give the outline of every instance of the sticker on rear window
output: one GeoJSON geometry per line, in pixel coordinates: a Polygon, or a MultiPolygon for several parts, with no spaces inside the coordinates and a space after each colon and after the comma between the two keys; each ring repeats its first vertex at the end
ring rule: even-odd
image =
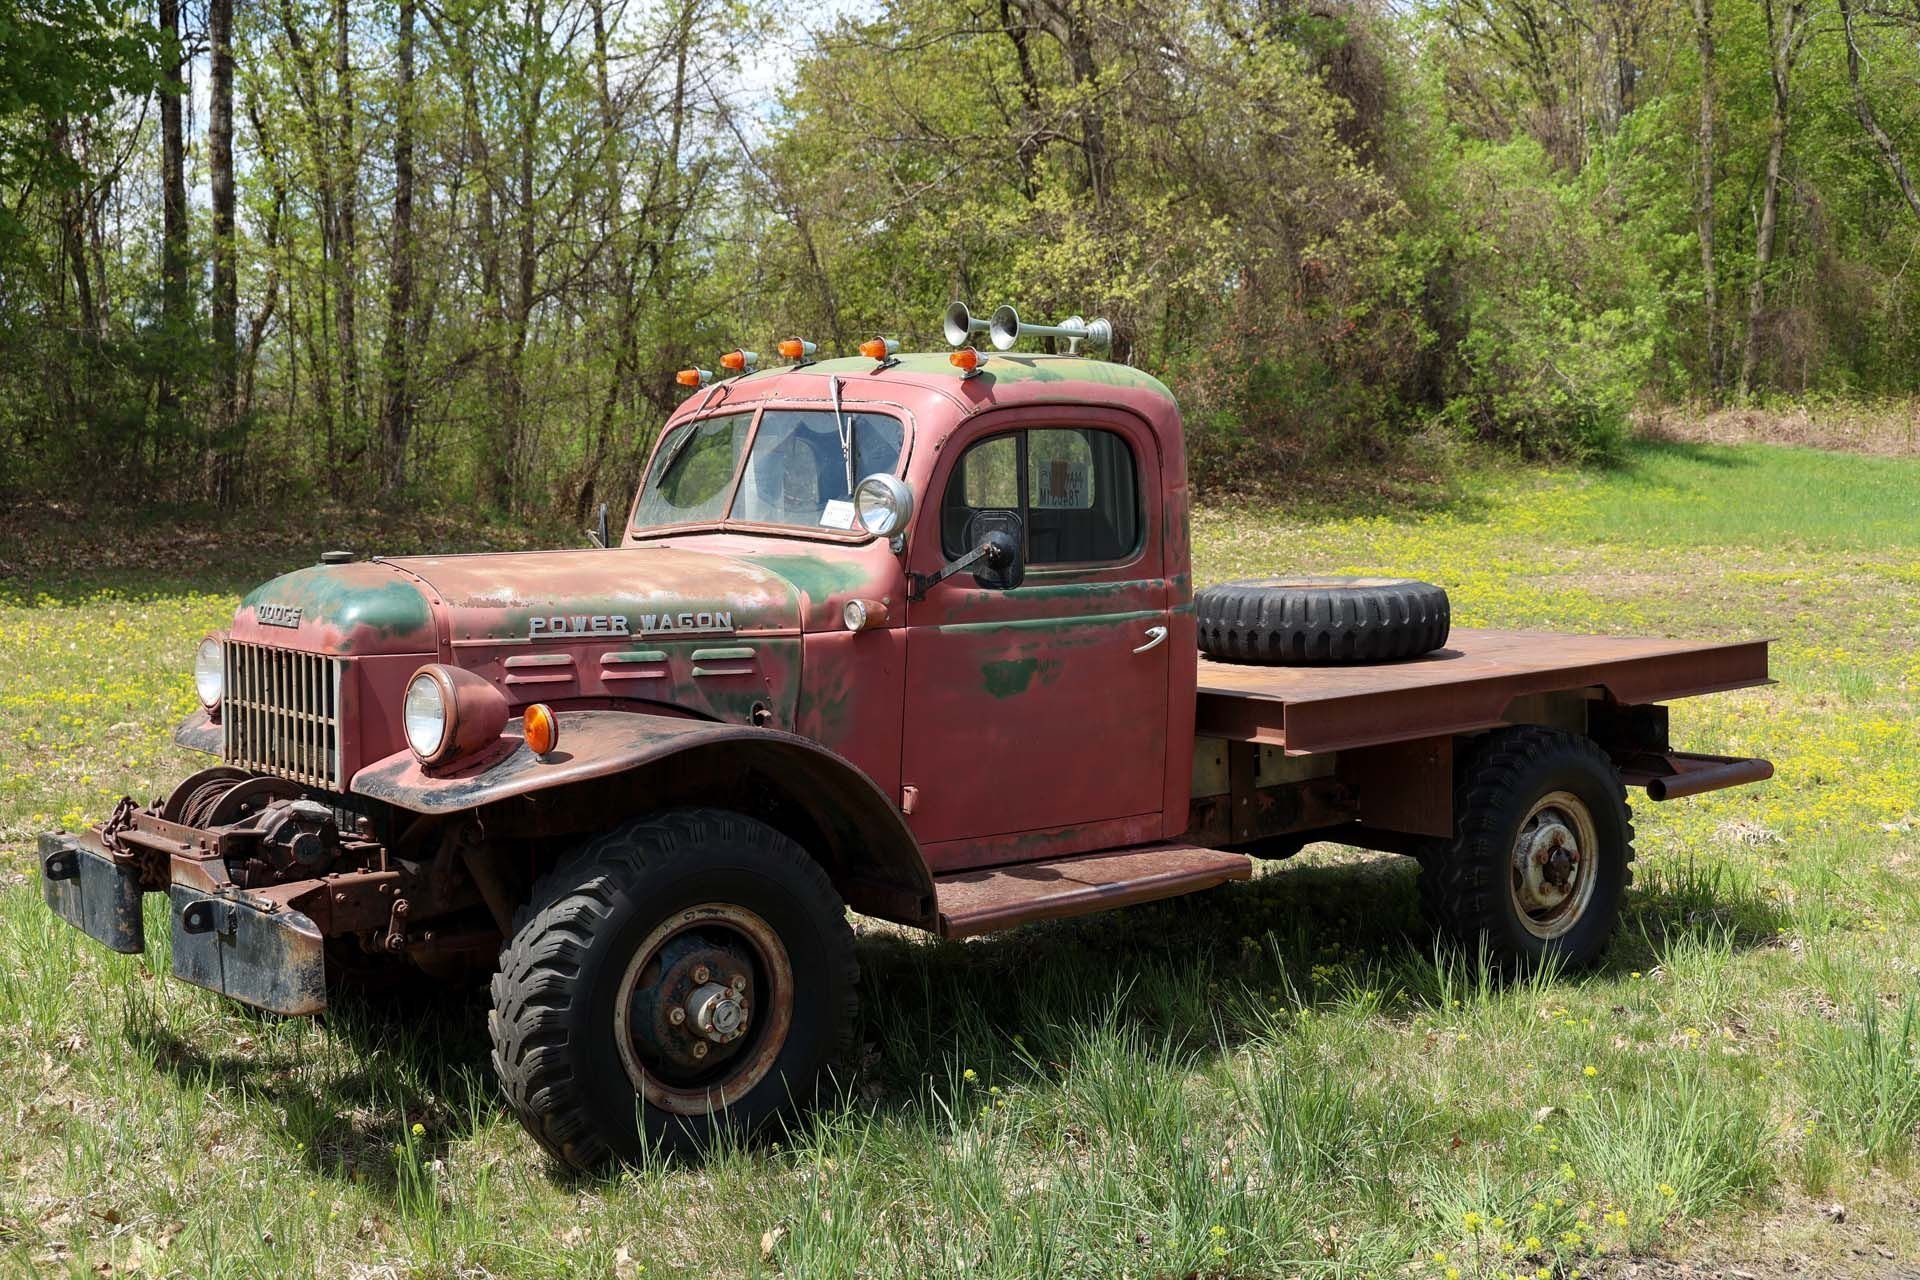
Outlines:
{"type": "Polygon", "coordinates": [[[1032,506],[1044,509],[1084,509],[1090,506],[1087,462],[1078,460],[1054,459],[1039,463],[1035,469],[1035,491],[1032,495],[1032,506]]]}

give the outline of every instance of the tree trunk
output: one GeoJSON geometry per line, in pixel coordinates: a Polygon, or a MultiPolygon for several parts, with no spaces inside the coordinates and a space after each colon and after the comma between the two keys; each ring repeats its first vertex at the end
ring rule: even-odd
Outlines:
{"type": "Polygon", "coordinates": [[[209,496],[223,505],[232,501],[230,463],[237,406],[236,361],[236,328],[238,307],[233,150],[234,62],[232,44],[233,0],[208,0],[208,32],[211,54],[209,122],[208,129],[213,251],[212,273],[211,332],[216,370],[214,416],[216,432],[209,468],[209,496]]]}
{"type": "MultiPolygon", "coordinates": [[[[170,362],[176,358],[181,340],[188,332],[188,212],[184,175],[182,48],[180,40],[180,0],[158,0],[159,25],[165,46],[159,107],[162,141],[162,328],[167,354],[161,358],[170,362]]],[[[178,391],[174,368],[164,364],[157,380],[156,396],[160,410],[170,413],[178,409],[178,391]]]]}
{"type": "Polygon", "coordinates": [[[85,181],[80,175],[84,168],[73,152],[71,121],[63,116],[53,121],[50,130],[51,149],[74,166],[74,173],[61,183],[59,194],[59,225],[62,257],[66,262],[74,285],[78,327],[81,334],[89,339],[98,339],[99,331],[93,289],[85,248],[85,181]]]}
{"type": "Polygon", "coordinates": [[[1701,83],[1697,140],[1699,172],[1696,213],[1696,224],[1700,250],[1710,403],[1718,405],[1724,390],[1724,361],[1719,330],[1719,307],[1714,242],[1715,218],[1715,169],[1716,165],[1713,0],[1692,0],[1701,83]]]}
{"type": "Polygon", "coordinates": [[[1788,0],[1784,12],[1776,15],[1776,0],[1763,0],[1767,19],[1773,98],[1760,218],[1756,236],[1755,269],[1748,291],[1747,322],[1737,393],[1742,402],[1748,399],[1759,360],[1761,322],[1765,306],[1765,284],[1775,248],[1782,167],[1789,121],[1791,76],[1801,46],[1806,14],[1806,0],[1788,0]]]}
{"type": "Polygon", "coordinates": [[[357,435],[361,408],[356,337],[356,291],[357,287],[356,218],[357,166],[355,104],[349,42],[350,36],[347,0],[333,0],[335,88],[337,109],[335,150],[336,240],[338,279],[336,283],[336,318],[344,434],[357,435]]]}
{"type": "MultiPolygon", "coordinates": [[[[537,124],[544,106],[544,74],[523,65],[521,71],[523,90],[518,118],[516,241],[515,277],[506,368],[507,413],[495,463],[494,488],[504,510],[516,510],[515,484],[524,466],[528,432],[524,360],[528,344],[537,277],[536,206],[536,164],[537,124]]],[[[523,10],[523,36],[528,42],[527,61],[539,60],[534,43],[546,41],[543,0],[528,0],[523,10]]]]}
{"type": "Polygon", "coordinates": [[[390,494],[405,484],[407,452],[411,432],[410,341],[414,310],[413,213],[413,109],[415,0],[399,0],[398,27],[398,76],[394,152],[394,187],[387,326],[382,360],[385,385],[381,418],[384,458],[383,489],[390,494]]]}
{"type": "Polygon", "coordinates": [[[1042,113],[1040,85],[1029,46],[1029,20],[1023,9],[1017,15],[1011,0],[999,0],[999,15],[1001,26],[1014,50],[1020,85],[1020,98],[1023,114],[1022,131],[1016,145],[1015,154],[1021,177],[1020,183],[1023,196],[1030,202],[1036,199],[1038,192],[1037,167],[1041,150],[1040,138],[1042,113]]]}
{"type": "Polygon", "coordinates": [[[1847,49],[1847,63],[1855,113],[1865,131],[1876,146],[1887,168],[1899,187],[1911,211],[1920,219],[1920,196],[1895,143],[1880,124],[1865,93],[1861,77],[1862,61],[1854,30],[1855,15],[1851,0],[1839,0],[1847,49]]]}

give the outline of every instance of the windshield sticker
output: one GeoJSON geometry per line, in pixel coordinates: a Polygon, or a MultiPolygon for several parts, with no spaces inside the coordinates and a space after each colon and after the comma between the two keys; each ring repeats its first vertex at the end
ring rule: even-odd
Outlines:
{"type": "Polygon", "coordinates": [[[729,611],[688,611],[675,614],[643,614],[634,619],[624,615],[573,615],[533,616],[529,621],[529,639],[548,638],[626,636],[634,634],[681,633],[731,633],[734,629],[733,614],[729,611]]]}
{"type": "Polygon", "coordinates": [[[842,529],[851,529],[854,523],[855,513],[854,505],[850,500],[840,499],[831,499],[825,505],[819,521],[820,526],[842,529]]]}

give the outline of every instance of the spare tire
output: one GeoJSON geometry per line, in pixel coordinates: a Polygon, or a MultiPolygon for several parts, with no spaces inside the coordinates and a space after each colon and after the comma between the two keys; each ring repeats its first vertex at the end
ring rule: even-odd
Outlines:
{"type": "Polygon", "coordinates": [[[1418,580],[1368,577],[1244,579],[1201,589],[1195,596],[1199,650],[1212,657],[1239,662],[1294,665],[1380,662],[1413,658],[1444,646],[1450,632],[1450,604],[1444,589],[1418,580]]]}

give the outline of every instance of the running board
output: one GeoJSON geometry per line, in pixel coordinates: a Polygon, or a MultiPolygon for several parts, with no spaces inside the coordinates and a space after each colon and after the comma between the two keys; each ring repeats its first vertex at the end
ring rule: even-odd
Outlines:
{"type": "Polygon", "coordinates": [[[1073,916],[1175,896],[1251,877],[1252,861],[1246,855],[1175,843],[1165,843],[952,874],[936,877],[939,934],[947,938],[962,938],[1037,920],[1073,916]]]}

